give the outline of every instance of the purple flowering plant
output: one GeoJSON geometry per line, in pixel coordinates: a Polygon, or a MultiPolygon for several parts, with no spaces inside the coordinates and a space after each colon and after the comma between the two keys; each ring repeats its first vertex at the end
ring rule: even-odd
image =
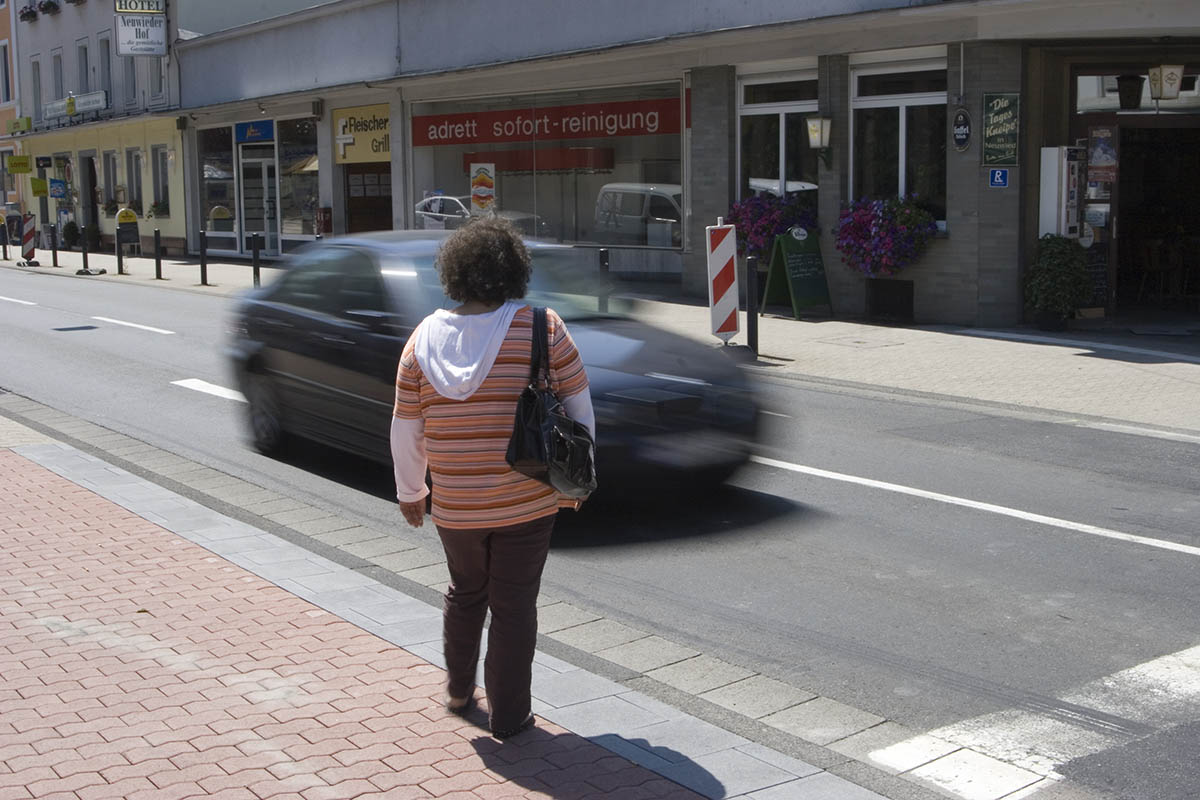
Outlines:
{"type": "Polygon", "coordinates": [[[774,194],[763,192],[746,198],[731,207],[725,219],[726,223],[735,225],[737,230],[738,252],[764,259],[769,258],[776,236],[786,233],[797,225],[811,230],[816,227],[817,217],[811,199],[804,197],[805,193],[793,192],[780,197],[774,194]]]}
{"type": "Polygon", "coordinates": [[[854,269],[870,277],[895,274],[918,260],[937,231],[936,222],[932,214],[920,206],[914,194],[908,197],[891,197],[883,199],[862,198],[849,204],[841,211],[835,245],[842,254],[842,261],[854,269]]]}

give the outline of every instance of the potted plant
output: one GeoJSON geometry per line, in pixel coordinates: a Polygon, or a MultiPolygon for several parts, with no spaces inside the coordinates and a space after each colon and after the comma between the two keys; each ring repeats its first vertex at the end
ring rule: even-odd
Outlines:
{"type": "Polygon", "coordinates": [[[149,211],[148,217],[169,217],[170,213],[169,205],[169,201],[156,201],[151,204],[149,211]]]}
{"type": "MultiPolygon", "coordinates": [[[[757,271],[761,274],[768,270],[770,258],[776,237],[798,226],[810,230],[817,227],[817,216],[810,193],[794,192],[781,196],[764,192],[746,198],[731,207],[724,221],[734,225],[737,231],[738,254],[754,256],[758,259],[757,271]]],[[[766,289],[766,280],[758,280],[760,305],[766,289]]]]}
{"type": "Polygon", "coordinates": [[[82,5],[87,0],[66,0],[67,3],[74,5],[82,5]]]}
{"type": "Polygon", "coordinates": [[[836,234],[835,245],[842,254],[842,262],[866,277],[866,309],[868,318],[904,322],[912,322],[914,289],[912,281],[881,280],[895,275],[921,258],[938,229],[934,216],[919,203],[917,196],[893,196],[881,199],[862,198],[845,206],[841,213],[836,234]]]}
{"type": "Polygon", "coordinates": [[[37,7],[39,12],[49,15],[54,15],[59,13],[60,7],[58,0],[39,0],[37,7]]]}
{"type": "Polygon", "coordinates": [[[72,220],[63,225],[62,230],[62,243],[65,249],[69,250],[73,249],[80,239],[81,233],[79,228],[76,222],[72,220]]]}
{"type": "Polygon", "coordinates": [[[1043,330],[1063,330],[1079,306],[1089,298],[1092,288],[1086,269],[1086,252],[1076,239],[1053,234],[1047,234],[1039,240],[1034,263],[1029,272],[1026,282],[1026,301],[1033,311],[1035,324],[1043,330]]]}
{"type": "Polygon", "coordinates": [[[113,217],[119,212],[119,205],[115,199],[109,199],[104,206],[104,211],[107,217],[113,217]]]}
{"type": "Polygon", "coordinates": [[[21,21],[28,22],[36,21],[38,14],[37,8],[35,5],[32,1],[18,10],[18,17],[21,21]]]}

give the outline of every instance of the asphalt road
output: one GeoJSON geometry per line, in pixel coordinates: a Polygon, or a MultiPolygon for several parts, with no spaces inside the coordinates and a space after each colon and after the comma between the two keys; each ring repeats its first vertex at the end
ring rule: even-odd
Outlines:
{"type": "MultiPolygon", "coordinates": [[[[770,415],[761,454],[786,466],[749,465],[718,494],[599,498],[583,514],[561,518],[545,584],[578,605],[921,731],[954,729],[959,735],[997,738],[1048,737],[1046,718],[1096,735],[1098,744],[1084,753],[1071,749],[1061,770],[1077,786],[1158,800],[1200,796],[1200,781],[1186,765],[1200,749],[1200,686],[1172,684],[1172,655],[1200,645],[1200,550],[1169,550],[1171,543],[1200,547],[1200,445],[1080,428],[967,405],[773,379],[761,385],[770,415]],[[872,481],[946,496],[915,496],[872,481]],[[1068,524],[1046,524],[1027,515],[1044,515],[1068,524]]],[[[0,270],[0,387],[378,528],[400,526],[387,470],[314,446],[299,449],[287,462],[264,458],[246,447],[239,403],[172,384],[186,378],[233,386],[222,352],[231,301],[209,296],[0,270]]],[[[438,547],[431,526],[400,534],[425,547],[438,547]]]]}

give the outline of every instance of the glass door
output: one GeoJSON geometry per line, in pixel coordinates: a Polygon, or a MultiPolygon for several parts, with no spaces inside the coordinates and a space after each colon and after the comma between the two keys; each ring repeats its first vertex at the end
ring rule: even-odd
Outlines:
{"type": "Polygon", "coordinates": [[[243,146],[240,174],[241,180],[241,250],[249,254],[253,248],[251,236],[254,232],[260,235],[260,251],[265,255],[279,255],[279,236],[277,172],[273,146],[267,147],[258,146],[248,147],[243,146]]]}

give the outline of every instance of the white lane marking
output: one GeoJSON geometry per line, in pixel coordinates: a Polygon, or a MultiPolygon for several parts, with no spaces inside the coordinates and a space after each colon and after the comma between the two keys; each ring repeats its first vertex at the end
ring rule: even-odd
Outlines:
{"type": "Polygon", "coordinates": [[[174,331],[167,330],[150,326],[99,316],[93,316],[92,319],[148,331],[166,335],[175,335],[174,331]]]}
{"type": "Polygon", "coordinates": [[[751,461],[762,465],[822,478],[855,484],[991,513],[1081,533],[1159,548],[1196,556],[1200,556],[1200,547],[1131,534],[1098,526],[1048,516],[997,505],[862,477],[805,466],[753,455],[751,461]]]}
{"type": "Polygon", "coordinates": [[[765,410],[761,410],[761,414],[772,416],[790,419],[793,417],[787,414],[765,410]]]}
{"type": "Polygon", "coordinates": [[[2,296],[0,296],[0,300],[1,300],[13,303],[31,306],[37,305],[37,303],[30,301],[23,300],[2,296]]]}
{"type": "Polygon", "coordinates": [[[1122,352],[1180,362],[1200,364],[1200,357],[1165,351],[1083,340],[1064,339],[1028,334],[972,329],[959,329],[955,333],[974,337],[1018,341],[1041,344],[1048,344],[1090,350],[1122,352]]]}
{"type": "Polygon", "coordinates": [[[213,395],[219,397],[240,402],[246,402],[246,398],[241,392],[197,379],[184,379],[171,382],[174,385],[213,395]]]}
{"type": "MultiPolygon", "coordinates": [[[[956,722],[867,754],[868,760],[934,781],[962,796],[971,796],[966,789],[974,776],[957,772],[949,754],[918,765],[910,755],[914,750],[931,752],[931,743],[941,743],[943,748],[964,747],[969,751],[1054,780],[1062,778],[1055,770],[1064,763],[1132,741],[1137,735],[1114,727],[1103,730],[1074,724],[1067,718],[1023,710],[1010,709],[956,722]]],[[[1193,719],[1200,703],[1200,646],[1176,652],[1094,680],[1060,697],[1064,703],[1085,707],[1158,729],[1184,723],[1193,719]]]]}
{"type": "Polygon", "coordinates": [[[1158,430],[1144,427],[1112,423],[1082,422],[1075,422],[1074,425],[1101,430],[1126,434],[1143,436],[1188,443],[1200,443],[1200,435],[1195,435],[1158,430]]]}

